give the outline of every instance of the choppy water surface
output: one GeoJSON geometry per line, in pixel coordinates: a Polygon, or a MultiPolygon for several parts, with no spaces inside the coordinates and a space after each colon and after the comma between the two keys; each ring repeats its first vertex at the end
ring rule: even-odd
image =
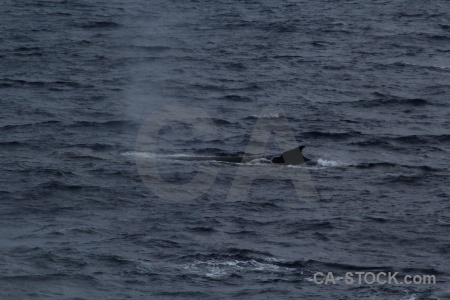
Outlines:
{"type": "Polygon", "coordinates": [[[0,98],[1,232],[0,255],[2,299],[196,299],[450,299],[448,258],[450,246],[449,181],[450,5],[448,1],[260,1],[169,1],[5,0],[0,5],[0,98]],[[248,165],[202,162],[200,166],[218,174],[211,188],[204,195],[189,201],[189,193],[173,202],[162,199],[146,187],[135,162],[144,156],[159,160],[158,170],[168,182],[188,184],[199,169],[196,163],[171,160],[170,155],[216,155],[244,153],[257,119],[286,117],[299,143],[307,146],[303,153],[318,163],[289,169],[259,161],[248,165]],[[185,104],[202,110],[211,116],[215,131],[203,136],[186,123],[174,121],[161,129],[156,153],[141,153],[135,147],[138,133],[146,117],[166,104],[185,104]],[[392,272],[436,275],[437,285],[316,285],[311,278],[317,272],[392,272]],[[256,179],[245,201],[226,201],[233,180],[241,167],[271,175],[294,170],[309,175],[318,194],[314,201],[302,201],[289,180],[256,179]],[[261,109],[269,105],[284,111],[284,115],[261,115],[261,109]]]}

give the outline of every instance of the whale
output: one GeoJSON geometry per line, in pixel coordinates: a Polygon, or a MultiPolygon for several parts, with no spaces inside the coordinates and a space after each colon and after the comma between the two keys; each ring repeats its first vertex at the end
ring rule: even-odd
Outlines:
{"type": "Polygon", "coordinates": [[[233,156],[188,156],[172,157],[171,159],[177,160],[190,161],[216,161],[220,162],[241,163],[246,163],[256,159],[264,158],[269,160],[275,164],[296,165],[306,163],[312,160],[302,155],[302,151],[306,146],[299,146],[295,148],[276,155],[271,155],[267,156],[259,155],[233,156]]]}

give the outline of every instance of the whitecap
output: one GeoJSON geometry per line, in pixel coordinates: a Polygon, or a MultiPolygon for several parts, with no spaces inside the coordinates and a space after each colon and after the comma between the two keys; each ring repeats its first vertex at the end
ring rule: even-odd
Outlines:
{"type": "Polygon", "coordinates": [[[319,158],[317,161],[317,165],[320,167],[337,167],[348,166],[353,165],[350,163],[337,160],[328,160],[319,158]]]}

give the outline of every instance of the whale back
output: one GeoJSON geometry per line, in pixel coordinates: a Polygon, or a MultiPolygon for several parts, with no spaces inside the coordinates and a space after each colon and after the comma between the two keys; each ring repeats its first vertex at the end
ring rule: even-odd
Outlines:
{"type": "Polygon", "coordinates": [[[310,161],[310,159],[303,156],[302,151],[305,147],[306,146],[300,146],[290,150],[286,151],[281,154],[283,155],[276,156],[272,158],[272,162],[275,163],[294,165],[305,163],[305,162],[310,161]]]}
{"type": "Polygon", "coordinates": [[[245,163],[250,161],[254,159],[263,158],[271,159],[272,163],[293,165],[302,164],[306,162],[310,161],[310,159],[303,156],[302,151],[306,146],[300,146],[293,149],[284,152],[280,155],[270,157],[270,156],[263,157],[258,155],[252,156],[214,156],[206,157],[202,156],[198,157],[194,156],[185,157],[185,156],[180,157],[176,157],[170,158],[174,160],[193,161],[216,161],[238,163],[245,163]]]}

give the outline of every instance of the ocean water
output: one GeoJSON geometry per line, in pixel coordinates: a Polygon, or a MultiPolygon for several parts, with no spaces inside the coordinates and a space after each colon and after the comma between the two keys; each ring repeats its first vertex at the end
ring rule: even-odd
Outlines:
{"type": "MultiPolygon", "coordinates": [[[[450,206],[449,200],[450,108],[450,2],[445,0],[421,1],[289,1],[72,0],[3,0],[0,4],[0,169],[0,265],[1,299],[423,299],[450,299],[450,206]],[[305,145],[304,154],[316,163],[299,166],[277,166],[261,160],[247,164],[179,162],[170,156],[244,154],[260,120],[286,121],[298,144],[305,145]],[[329,284],[320,286],[313,281],[315,272],[342,274],[360,271],[436,276],[436,285],[329,284]],[[191,123],[173,119],[162,126],[153,152],[137,147],[145,122],[164,117],[164,105],[193,108],[179,111],[179,116],[192,118],[191,123]],[[164,190],[175,199],[165,199],[143,174],[139,167],[152,161],[166,184],[187,188],[178,193],[164,190]],[[301,175],[313,188],[314,196],[308,200],[297,193],[293,181],[275,178],[285,173],[301,175]],[[260,174],[240,201],[229,201],[233,185],[248,174],[260,174]],[[198,196],[192,182],[198,173],[214,181],[198,196]],[[275,113],[265,113],[268,106],[275,109],[275,113]]],[[[275,151],[282,132],[273,124],[267,152],[275,151]]]]}

